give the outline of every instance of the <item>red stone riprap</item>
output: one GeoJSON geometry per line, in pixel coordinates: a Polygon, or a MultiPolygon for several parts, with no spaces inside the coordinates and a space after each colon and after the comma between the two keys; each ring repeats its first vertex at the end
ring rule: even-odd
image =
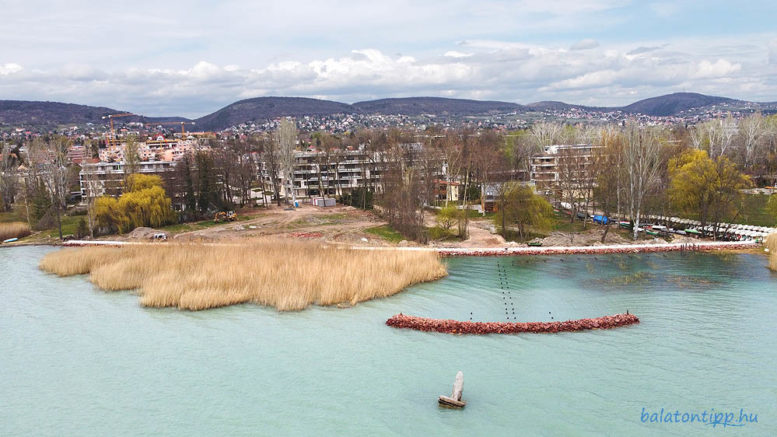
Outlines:
{"type": "Polygon", "coordinates": [[[429,332],[436,332],[454,334],[506,334],[529,333],[548,333],[567,332],[598,329],[607,329],[639,323],[638,317],[632,314],[619,314],[608,316],[575,320],[551,322],[479,322],[433,319],[405,315],[401,313],[387,320],[386,324],[393,327],[419,330],[429,332]]]}

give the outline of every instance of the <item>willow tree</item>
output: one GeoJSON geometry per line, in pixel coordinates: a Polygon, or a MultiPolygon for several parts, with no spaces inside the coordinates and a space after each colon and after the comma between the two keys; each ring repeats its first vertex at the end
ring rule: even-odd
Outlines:
{"type": "Polygon", "coordinates": [[[136,174],[130,176],[128,180],[127,191],[117,199],[107,196],[102,196],[95,201],[95,214],[98,226],[109,231],[128,232],[137,227],[144,226],[158,227],[175,222],[176,215],[171,206],[171,201],[162,186],[162,181],[159,176],[136,174]]]}
{"type": "Polygon", "coordinates": [[[553,209],[549,202],[535,193],[531,187],[515,182],[510,182],[502,185],[499,196],[500,201],[499,208],[495,217],[495,224],[499,226],[501,235],[507,239],[507,229],[511,226],[517,226],[520,238],[524,240],[527,236],[526,227],[531,226],[536,228],[545,229],[549,228],[553,217],[553,209]]]}
{"type": "Polygon", "coordinates": [[[734,164],[723,155],[713,160],[702,150],[691,150],[670,160],[668,166],[670,181],[669,196],[673,206],[682,213],[695,217],[701,222],[702,227],[712,222],[715,235],[721,222],[734,220],[739,213],[741,208],[741,189],[751,186],[749,177],[739,172],[734,164]]]}

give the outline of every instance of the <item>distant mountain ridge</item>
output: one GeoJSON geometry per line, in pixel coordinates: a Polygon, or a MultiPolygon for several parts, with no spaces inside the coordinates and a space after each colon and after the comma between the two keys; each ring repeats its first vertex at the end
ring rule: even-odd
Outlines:
{"type": "Polygon", "coordinates": [[[364,113],[415,115],[429,114],[438,115],[476,115],[494,113],[503,113],[516,111],[523,112],[527,110],[525,106],[514,103],[495,101],[487,101],[433,97],[411,97],[407,98],[390,98],[353,103],[353,107],[364,113]]]}
{"type": "Polygon", "coordinates": [[[231,104],[215,112],[195,120],[199,129],[212,130],[223,129],[246,122],[259,121],[287,116],[297,117],[309,115],[326,115],[357,112],[353,106],[335,101],[296,97],[261,97],[242,100],[231,104]]]}
{"type": "Polygon", "coordinates": [[[426,97],[393,98],[359,102],[351,105],[328,100],[292,97],[258,97],[233,103],[213,113],[196,120],[197,125],[205,129],[216,130],[246,122],[266,120],[284,116],[326,115],[341,114],[381,114],[386,115],[397,114],[413,116],[425,114],[438,115],[473,115],[519,111],[526,110],[523,106],[514,103],[504,102],[426,97]]]}
{"type": "Polygon", "coordinates": [[[644,99],[623,107],[624,112],[635,113],[657,116],[672,116],[686,110],[725,103],[737,103],[742,101],[724,97],[711,96],[695,93],[675,93],[667,95],[644,99]]]}
{"type": "MultiPolygon", "coordinates": [[[[673,116],[687,110],[726,103],[754,103],[724,97],[710,96],[697,93],[679,92],[640,100],[629,105],[620,107],[597,107],[569,104],[557,101],[545,101],[533,103],[526,106],[535,110],[545,111],[549,110],[564,111],[574,109],[581,109],[589,111],[598,111],[602,112],[615,111],[652,116],[673,116]]],[[[774,105],[765,103],[761,105],[774,105]]]]}
{"type": "MultiPolygon", "coordinates": [[[[424,97],[390,98],[348,104],[334,101],[297,97],[261,97],[241,100],[195,120],[198,130],[222,130],[242,123],[261,122],[285,116],[297,117],[342,114],[372,114],[417,116],[421,115],[446,116],[486,115],[501,113],[543,111],[565,111],[573,109],[604,112],[615,111],[653,116],[671,116],[690,109],[722,104],[742,104],[772,112],[777,109],[777,103],[757,103],[695,93],[675,93],[641,100],[623,107],[595,107],[569,104],[557,101],[546,101],[522,105],[510,102],[424,97]]],[[[106,123],[102,116],[124,112],[116,109],[57,102],[0,100],[0,125],[50,127],[91,123],[106,123]]],[[[146,117],[138,115],[119,119],[123,121],[159,122],[166,121],[191,121],[183,117],[146,117]]]]}

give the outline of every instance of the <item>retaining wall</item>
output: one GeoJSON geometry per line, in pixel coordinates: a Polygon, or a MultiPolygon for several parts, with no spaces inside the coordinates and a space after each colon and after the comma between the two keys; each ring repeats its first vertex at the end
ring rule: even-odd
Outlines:
{"type": "Polygon", "coordinates": [[[584,246],[569,247],[565,246],[535,247],[476,248],[471,249],[461,248],[437,248],[438,253],[444,257],[471,256],[505,256],[528,255],[557,255],[580,254],[605,254],[671,252],[694,251],[742,250],[757,247],[759,243],[752,242],[702,242],[691,244],[652,244],[630,245],[584,246]]]}

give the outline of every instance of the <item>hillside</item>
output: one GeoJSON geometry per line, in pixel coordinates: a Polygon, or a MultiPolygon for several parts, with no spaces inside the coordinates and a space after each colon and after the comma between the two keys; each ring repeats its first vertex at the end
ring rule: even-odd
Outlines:
{"type": "Polygon", "coordinates": [[[333,101],[294,97],[260,97],[235,102],[217,111],[196,120],[198,129],[211,130],[221,130],[241,123],[255,121],[264,121],[284,116],[325,115],[356,112],[355,108],[350,105],[333,101]]]}
{"type": "Polygon", "coordinates": [[[527,106],[530,110],[537,111],[567,111],[571,109],[579,109],[589,111],[610,111],[620,109],[618,108],[594,107],[572,104],[559,101],[542,101],[529,104],[527,106]]]}
{"type": "Polygon", "coordinates": [[[709,96],[696,93],[674,93],[640,100],[629,105],[621,107],[593,107],[570,104],[558,101],[542,101],[527,105],[530,109],[540,111],[567,111],[574,108],[590,111],[596,111],[607,112],[620,110],[625,112],[653,116],[672,116],[691,109],[726,103],[745,103],[737,100],[723,97],[709,96]]]}
{"type": "Polygon", "coordinates": [[[360,112],[374,114],[391,114],[414,115],[428,114],[439,115],[474,115],[511,112],[515,111],[520,112],[527,110],[524,106],[513,103],[494,101],[486,101],[432,97],[410,97],[406,98],[392,98],[358,102],[353,104],[360,112]]]}
{"type": "MultiPolygon", "coordinates": [[[[15,126],[44,127],[52,128],[64,125],[83,125],[87,123],[102,124],[107,123],[102,117],[106,115],[126,112],[110,108],[66,103],[42,101],[30,101],[0,100],[0,124],[15,126]]],[[[188,121],[181,117],[145,117],[141,115],[120,118],[123,122],[138,121],[150,121],[154,122],[175,121],[188,121]]]]}
{"type": "Polygon", "coordinates": [[[122,111],[109,108],[54,102],[28,101],[0,100],[0,123],[15,125],[54,126],[68,124],[103,123],[101,117],[107,114],[118,113],[122,111]]]}
{"type": "Polygon", "coordinates": [[[624,112],[637,113],[654,116],[672,116],[686,110],[725,103],[734,103],[738,102],[737,100],[723,97],[709,96],[696,93],[675,93],[641,100],[621,108],[624,112]]]}

